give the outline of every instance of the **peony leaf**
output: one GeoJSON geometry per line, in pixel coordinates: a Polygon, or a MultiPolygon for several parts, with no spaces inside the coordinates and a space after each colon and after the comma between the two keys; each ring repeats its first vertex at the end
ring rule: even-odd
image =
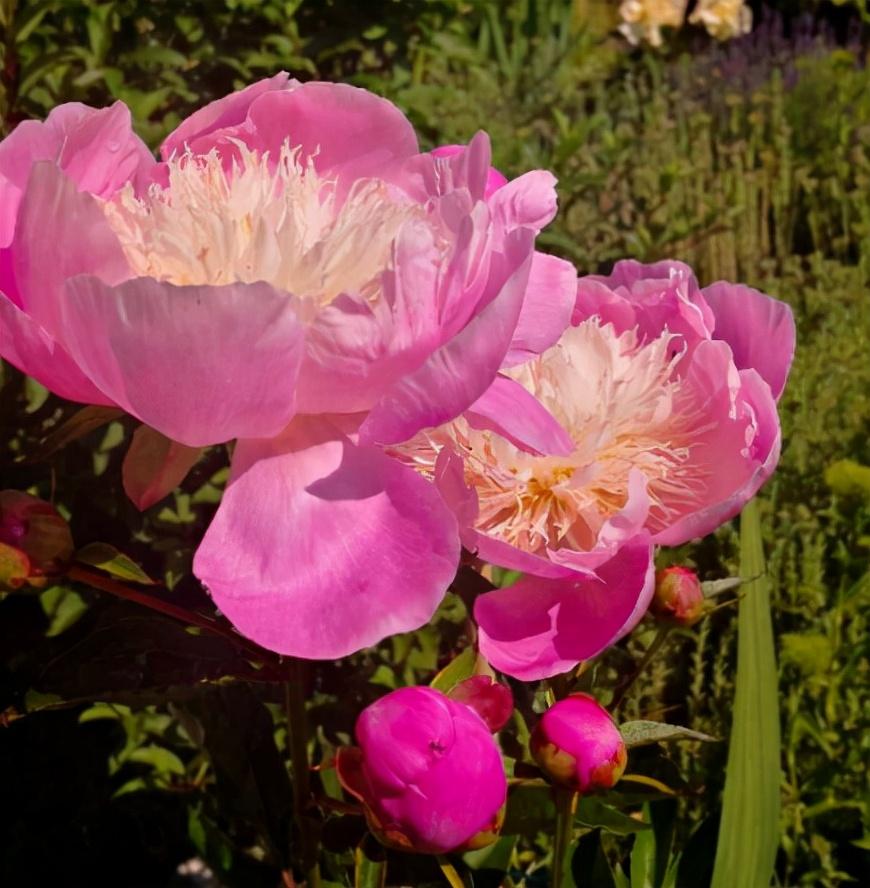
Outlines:
{"type": "Polygon", "coordinates": [[[692,740],[710,742],[716,742],[718,738],[680,726],[643,720],[625,722],[619,728],[627,747],[633,747],[674,740],[692,740]]]}
{"type": "Polygon", "coordinates": [[[134,561],[110,545],[103,543],[91,543],[76,552],[75,561],[95,567],[117,578],[146,585],[156,585],[155,581],[148,576],[134,561]]]}
{"type": "Polygon", "coordinates": [[[84,436],[110,422],[123,416],[123,412],[120,408],[90,405],[79,410],[46,437],[34,453],[28,455],[26,462],[31,463],[42,461],[73,441],[84,436]]]}
{"type": "Polygon", "coordinates": [[[756,578],[745,584],[745,595],[739,603],[737,669],[733,718],[727,764],[722,814],[711,888],[729,888],[736,885],[766,886],[770,884],[779,842],[780,790],[780,734],[776,663],[770,609],[770,582],[766,575],[758,503],[752,500],[743,510],[740,529],[740,572],[742,576],[756,578]]]}
{"type": "Polygon", "coordinates": [[[124,490],[139,510],[143,511],[164,498],[181,483],[203,453],[202,448],[189,447],[172,440],[146,425],[141,425],[135,432],[123,462],[122,475],[124,490]]]}

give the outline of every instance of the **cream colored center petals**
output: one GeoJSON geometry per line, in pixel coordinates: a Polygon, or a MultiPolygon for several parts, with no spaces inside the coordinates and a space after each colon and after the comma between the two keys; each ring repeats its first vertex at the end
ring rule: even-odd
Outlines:
{"type": "Polygon", "coordinates": [[[184,155],[168,163],[168,186],[152,185],[145,196],[138,199],[129,185],[103,206],[108,221],[120,241],[134,274],[182,285],[219,285],[237,282],[264,281],[323,307],[341,293],[355,293],[373,302],[380,297],[380,273],[390,265],[392,244],[404,222],[422,211],[407,202],[401,202],[383,181],[370,179],[356,181],[343,201],[338,196],[335,181],[318,175],[311,160],[301,162],[298,149],[282,147],[277,163],[239,143],[239,157],[228,171],[215,151],[205,156],[184,155]]]}
{"type": "Polygon", "coordinates": [[[705,419],[694,410],[674,373],[673,338],[669,333],[641,346],[633,330],[617,335],[611,325],[601,326],[594,318],[567,331],[560,342],[537,359],[508,372],[541,401],[568,431],[576,447],[568,457],[537,456],[524,452],[493,432],[473,430],[464,419],[420,435],[402,449],[402,456],[422,472],[431,476],[438,452],[447,444],[463,457],[466,482],[477,490],[480,508],[477,529],[528,552],[543,552],[547,547],[586,551],[593,547],[602,524],[627,504],[631,469],[640,469],[648,480],[652,506],[650,522],[654,530],[692,499],[705,480],[690,458],[693,442],[706,429],[705,419]]]}

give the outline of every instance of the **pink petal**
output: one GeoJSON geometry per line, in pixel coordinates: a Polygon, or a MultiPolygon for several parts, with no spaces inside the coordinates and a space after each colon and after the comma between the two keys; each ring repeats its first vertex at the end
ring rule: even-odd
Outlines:
{"type": "Polygon", "coordinates": [[[0,231],[0,246],[6,246],[12,239],[15,215],[33,165],[41,161],[49,161],[67,174],[79,189],[106,198],[130,180],[138,190],[147,181],[156,163],[146,146],[132,131],[129,109],[120,101],[107,108],[96,109],[77,103],[68,103],[54,108],[45,121],[23,121],[0,145],[0,231]]]}
{"type": "Polygon", "coordinates": [[[692,503],[687,503],[682,514],[676,519],[670,518],[664,525],[652,515],[655,542],[662,545],[678,545],[711,532],[736,515],[770,475],[778,460],[780,449],[780,431],[775,402],[769,387],[754,370],[737,371],[732,364],[729,346],[721,341],[703,342],[698,348],[686,378],[689,384],[686,395],[711,420],[708,429],[693,440],[691,459],[694,467],[702,473],[705,483],[692,503]]]}
{"type": "Polygon", "coordinates": [[[519,226],[530,227],[537,233],[553,220],[557,212],[556,179],[550,172],[535,169],[512,180],[493,194],[488,202],[494,218],[509,229],[519,226]]]}
{"type": "Polygon", "coordinates": [[[81,368],[117,404],[171,439],[195,448],[240,437],[270,437],[283,429],[294,414],[295,384],[303,347],[303,332],[291,297],[262,282],[219,286],[177,286],[147,278],[137,278],[112,287],[93,277],[83,276],[67,282],[68,298],[63,307],[65,344],[81,368]]]}
{"type": "Polygon", "coordinates": [[[345,84],[309,81],[291,90],[271,90],[256,98],[249,107],[243,140],[251,147],[277,157],[283,143],[288,140],[291,146],[301,148],[301,162],[311,157],[318,172],[335,174],[348,181],[377,175],[393,164],[418,152],[416,135],[407,118],[390,102],[363,89],[345,84]]]}
{"type": "Polygon", "coordinates": [[[176,155],[182,155],[187,148],[198,154],[207,153],[213,143],[214,137],[222,130],[232,129],[245,123],[251,105],[254,100],[267,92],[289,90],[299,85],[296,80],[290,80],[287,72],[280,72],[272,77],[261,80],[243,89],[211,102],[190,115],[165,139],[160,148],[160,156],[165,161],[176,155]]]}
{"type": "Polygon", "coordinates": [[[485,308],[470,321],[460,333],[431,355],[420,368],[396,382],[372,410],[360,429],[360,439],[365,442],[396,443],[407,440],[423,428],[437,426],[456,417],[482,395],[494,379],[507,351],[520,312],[531,260],[533,237],[530,231],[520,230],[510,234],[506,240],[506,255],[494,254],[491,272],[492,288],[498,293],[485,308]]]}
{"type": "Polygon", "coordinates": [[[30,317],[0,292],[0,355],[23,372],[29,375],[60,397],[87,404],[112,405],[112,401],[94,386],[64,349],[30,317]]]}
{"type": "Polygon", "coordinates": [[[66,280],[76,275],[92,274],[109,283],[116,283],[130,276],[129,266],[118,241],[93,196],[78,191],[72,180],[51,163],[40,162],[33,167],[21,205],[15,239],[10,249],[11,259],[20,301],[25,311],[59,341],[63,342],[63,327],[60,315],[66,280]]]}
{"type": "Polygon", "coordinates": [[[482,674],[472,676],[458,683],[448,693],[449,698],[467,705],[476,712],[485,723],[491,732],[495,733],[501,730],[510,718],[514,707],[513,694],[508,686],[494,680],[491,676],[482,674]]]}
{"type": "MultiPolygon", "coordinates": [[[[484,194],[485,199],[489,198],[493,193],[508,182],[507,178],[497,169],[490,167],[488,170],[486,184],[484,194]]],[[[467,150],[467,145],[452,144],[438,147],[429,152],[433,157],[440,158],[454,157],[461,154],[467,150]]]]}
{"type": "Polygon", "coordinates": [[[566,455],[574,451],[574,442],[565,430],[541,403],[521,385],[511,378],[499,375],[481,397],[471,405],[464,414],[471,428],[493,430],[521,449],[543,455],[566,455]]]}
{"type": "Polygon", "coordinates": [[[747,286],[725,282],[718,282],[704,289],[703,293],[715,316],[714,338],[726,341],[731,347],[737,369],[756,369],[768,383],[775,398],[779,398],[784,388],[794,355],[796,334],[793,314],[789,305],[747,286]]]}
{"type": "MultiPolygon", "coordinates": [[[[710,533],[737,515],[773,473],[778,462],[782,440],[776,406],[770,387],[755,370],[740,370],[739,375],[739,391],[734,400],[734,418],[726,413],[725,398],[712,392],[709,396],[711,412],[718,413],[718,421],[711,432],[699,439],[694,450],[693,459],[708,470],[709,484],[693,510],[688,510],[684,516],[658,531],[653,538],[658,545],[675,546],[710,533]]],[[[714,387],[708,383],[707,392],[714,387]]],[[[704,389],[699,396],[704,397],[704,389]]]]}
{"type": "Polygon", "coordinates": [[[536,251],[533,258],[528,284],[522,308],[509,352],[505,361],[505,366],[513,366],[526,361],[555,344],[570,324],[577,296],[577,274],[572,264],[556,257],[536,251]]]}
{"type": "Polygon", "coordinates": [[[194,569],[221,609],[243,634],[271,650],[300,657],[325,659],[345,656],[395,633],[416,629],[430,619],[457,570],[460,549],[455,520],[431,484],[378,449],[356,446],[323,419],[293,422],[285,434],[269,441],[239,441],[235,452],[231,480],[216,515],[195,557],[194,569]]]}
{"type": "Polygon", "coordinates": [[[143,511],[163,499],[179,485],[202,455],[201,448],[191,448],[173,441],[146,425],[142,425],[136,430],[122,465],[122,479],[125,492],[139,510],[143,511]]]}
{"type": "Polygon", "coordinates": [[[483,594],[475,602],[475,617],[480,627],[480,651],[493,667],[516,678],[527,681],[550,677],[575,667],[580,661],[593,657],[631,630],[645,613],[654,590],[654,566],[648,537],[641,535],[625,545],[617,555],[598,569],[597,578],[579,577],[575,579],[551,580],[527,577],[510,587],[483,594]]]}

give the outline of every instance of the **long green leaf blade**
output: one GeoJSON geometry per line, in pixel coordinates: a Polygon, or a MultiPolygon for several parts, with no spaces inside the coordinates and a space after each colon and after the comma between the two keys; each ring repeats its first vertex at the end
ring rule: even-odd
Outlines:
{"type": "Polygon", "coordinates": [[[766,575],[758,503],[752,500],[743,510],[740,531],[740,576],[752,579],[744,585],[745,594],[739,605],[737,670],[734,707],[721,820],[712,884],[712,888],[765,888],[770,885],[779,841],[780,789],[780,733],[777,688],[777,674],[770,609],[770,583],[766,575]]]}

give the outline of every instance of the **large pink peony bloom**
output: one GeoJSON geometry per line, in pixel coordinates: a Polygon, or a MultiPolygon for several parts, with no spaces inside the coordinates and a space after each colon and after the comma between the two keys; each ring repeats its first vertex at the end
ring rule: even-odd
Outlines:
{"type": "Polygon", "coordinates": [[[487,194],[489,147],[485,134],[446,157],[419,154],[412,126],[391,103],[349,85],[292,82],[280,74],[203,108],[166,139],[157,163],[130,129],[129,111],[120,103],[100,111],[77,105],[60,106],[45,123],[22,123],[0,147],[0,354],[63,397],[86,403],[118,405],[173,441],[196,448],[237,439],[227,492],[195,558],[194,570],[239,631],[276,651],[306,657],[338,657],[428,621],[454,574],[459,549],[455,518],[423,478],[383,453],[381,447],[453,418],[483,394],[503,362],[522,358],[556,340],[572,307],[566,263],[534,252],[534,236],[555,212],[554,178],[545,172],[531,172],[487,194]]]}
{"type": "Polygon", "coordinates": [[[501,754],[486,724],[473,709],[431,688],[409,687],[391,692],[368,707],[357,720],[355,733],[359,747],[341,749],[337,767],[344,787],[363,802],[370,827],[384,843],[406,850],[434,854],[450,852],[472,843],[482,833],[493,841],[508,788],[501,754]]]}
{"type": "Polygon", "coordinates": [[[555,674],[598,652],[632,628],[646,611],[654,586],[652,543],[675,545],[708,533],[738,513],[770,475],[779,457],[780,433],[775,400],[784,385],[794,348],[794,328],[789,307],[747,287],[721,283],[701,291],[689,268],[678,263],[642,264],[622,261],[609,278],[591,277],[580,280],[573,322],[559,342],[538,357],[506,371],[462,417],[401,447],[403,458],[434,479],[458,517],[464,544],[486,561],[528,574],[514,586],[483,595],[475,604],[482,652],[497,669],[530,680],[555,674]]]}

